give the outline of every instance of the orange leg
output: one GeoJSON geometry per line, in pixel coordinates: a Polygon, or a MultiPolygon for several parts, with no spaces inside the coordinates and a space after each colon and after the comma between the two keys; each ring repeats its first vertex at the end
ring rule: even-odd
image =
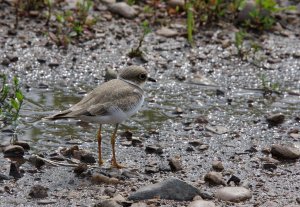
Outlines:
{"type": "Polygon", "coordinates": [[[113,133],[111,137],[112,155],[111,166],[114,168],[119,168],[117,169],[123,168],[125,167],[117,163],[115,153],[115,148],[116,134],[118,129],[118,125],[117,123],[113,133]]]}
{"type": "Polygon", "coordinates": [[[101,132],[101,125],[100,123],[99,128],[97,133],[98,147],[98,163],[100,167],[104,162],[102,159],[101,144],[102,139],[101,132]]]}

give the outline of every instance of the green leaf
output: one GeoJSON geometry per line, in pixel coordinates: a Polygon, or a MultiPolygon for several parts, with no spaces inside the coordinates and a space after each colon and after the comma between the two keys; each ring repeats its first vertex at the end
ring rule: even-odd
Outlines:
{"type": "Polygon", "coordinates": [[[22,100],[23,102],[24,96],[20,90],[17,90],[15,95],[17,99],[21,104],[22,100]]]}
{"type": "Polygon", "coordinates": [[[11,99],[11,106],[16,110],[18,110],[20,106],[20,105],[17,99],[11,99]]]}

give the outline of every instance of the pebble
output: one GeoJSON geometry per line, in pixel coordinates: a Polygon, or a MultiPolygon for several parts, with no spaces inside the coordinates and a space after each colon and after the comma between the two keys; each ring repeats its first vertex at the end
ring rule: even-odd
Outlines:
{"type": "Polygon", "coordinates": [[[6,147],[5,146],[3,153],[4,153],[4,157],[23,157],[25,152],[24,148],[18,145],[10,145],[6,147]]]}
{"type": "Polygon", "coordinates": [[[145,149],[146,153],[153,154],[163,154],[163,150],[161,146],[159,145],[147,145],[145,149]]]}
{"type": "Polygon", "coordinates": [[[167,2],[168,6],[175,8],[177,7],[184,8],[185,2],[184,0],[168,0],[167,2]]]}
{"type": "Polygon", "coordinates": [[[37,203],[37,204],[44,205],[54,204],[57,203],[57,200],[53,199],[40,199],[42,200],[38,200],[37,203]]]}
{"type": "Polygon", "coordinates": [[[200,194],[200,191],[196,188],[189,184],[176,178],[170,178],[158,183],[145,186],[134,192],[127,198],[130,200],[140,200],[151,199],[159,197],[161,199],[174,200],[183,201],[187,201],[192,200],[195,196],[200,194]]]}
{"type": "Polygon", "coordinates": [[[177,31],[166,27],[163,27],[159,29],[156,31],[156,34],[161,36],[168,37],[173,37],[178,35],[178,32],[177,31]]]}
{"type": "Polygon", "coordinates": [[[192,202],[187,206],[190,207],[215,207],[215,204],[213,202],[209,201],[199,200],[197,200],[192,202]]]}
{"type": "Polygon", "coordinates": [[[74,150],[73,153],[74,158],[75,158],[85,163],[87,163],[91,164],[96,163],[96,161],[92,154],[93,153],[88,152],[84,150],[74,150]]]}
{"type": "Polygon", "coordinates": [[[116,178],[110,178],[106,176],[99,174],[93,174],[91,178],[91,182],[94,184],[111,184],[116,185],[120,183],[122,183],[116,178]]]}
{"type": "Polygon", "coordinates": [[[217,185],[225,185],[225,182],[221,173],[217,172],[213,172],[213,171],[208,173],[204,176],[204,180],[210,184],[217,185]]]}
{"type": "Polygon", "coordinates": [[[19,167],[15,162],[12,162],[10,166],[9,176],[11,176],[15,178],[16,179],[21,178],[22,176],[20,172],[19,167]]]}
{"type": "Polygon", "coordinates": [[[175,157],[174,157],[170,159],[169,162],[169,163],[171,170],[172,171],[174,172],[179,171],[183,169],[181,160],[179,159],[181,158],[175,157]]]}
{"type": "Polygon", "coordinates": [[[279,113],[275,114],[271,114],[266,117],[266,121],[271,125],[274,125],[275,126],[280,124],[284,122],[285,116],[283,114],[279,113]]]}
{"type": "Polygon", "coordinates": [[[273,144],[271,148],[271,154],[276,157],[286,159],[296,159],[300,158],[300,148],[296,147],[292,144],[273,144]]]}
{"type": "Polygon", "coordinates": [[[29,193],[29,196],[33,198],[44,198],[48,196],[47,189],[48,191],[48,189],[40,185],[36,185],[32,186],[32,187],[29,193]]]}
{"type": "Polygon", "coordinates": [[[234,175],[232,175],[227,182],[228,186],[230,183],[231,182],[232,182],[236,185],[240,185],[239,184],[241,180],[240,178],[234,175]]]}
{"type": "Polygon", "coordinates": [[[17,141],[13,144],[16,145],[23,147],[24,150],[30,150],[30,146],[27,142],[21,141],[17,141]]]}
{"type": "Polygon", "coordinates": [[[219,135],[227,133],[229,131],[226,127],[222,126],[206,126],[206,130],[207,130],[214,133],[219,135]]]}
{"type": "Polygon", "coordinates": [[[223,187],[225,188],[218,189],[215,194],[216,198],[217,198],[224,201],[237,202],[243,201],[251,198],[252,197],[252,193],[247,189],[243,187],[223,187]]]}
{"type": "Polygon", "coordinates": [[[122,205],[118,204],[116,201],[112,200],[103,200],[105,201],[101,201],[101,202],[94,205],[94,207],[122,207],[122,205]]]}
{"type": "Polygon", "coordinates": [[[86,171],[87,171],[88,167],[87,164],[83,163],[79,164],[77,167],[73,168],[75,169],[73,170],[76,175],[79,175],[86,171]]]}
{"type": "Polygon", "coordinates": [[[116,3],[107,5],[110,12],[117,14],[123,17],[128,18],[130,19],[135,17],[137,15],[137,11],[126,3],[124,2],[118,2],[116,3]]]}
{"type": "Polygon", "coordinates": [[[105,72],[105,80],[106,82],[110,80],[118,78],[117,77],[117,72],[115,70],[111,69],[107,69],[105,72]]]}
{"type": "Polygon", "coordinates": [[[212,162],[212,168],[217,171],[223,171],[224,169],[223,163],[220,161],[216,160],[212,162]]]}

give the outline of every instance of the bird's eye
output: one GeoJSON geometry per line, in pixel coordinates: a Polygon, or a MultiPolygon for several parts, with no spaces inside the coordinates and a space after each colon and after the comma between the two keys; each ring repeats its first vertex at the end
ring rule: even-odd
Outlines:
{"type": "Polygon", "coordinates": [[[147,75],[145,74],[140,74],[139,77],[140,79],[145,80],[147,77],[147,75]]]}

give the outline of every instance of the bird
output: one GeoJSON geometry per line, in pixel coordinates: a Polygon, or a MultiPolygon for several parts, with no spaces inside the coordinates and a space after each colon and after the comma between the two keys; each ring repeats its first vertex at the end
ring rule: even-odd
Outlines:
{"type": "Polygon", "coordinates": [[[101,84],[90,92],[80,101],[68,109],[44,118],[49,120],[68,119],[77,119],[86,122],[99,124],[97,135],[98,147],[98,164],[101,166],[104,162],[102,159],[101,145],[102,137],[101,132],[103,124],[114,124],[115,126],[110,139],[112,151],[111,168],[123,168],[123,166],[117,162],[115,152],[116,152],[115,148],[116,136],[119,125],[133,115],[136,114],[141,107],[144,101],[144,91],[142,88],[147,81],[156,82],[154,78],[149,77],[148,73],[144,67],[135,65],[131,65],[123,69],[118,73],[117,78],[101,84]]]}

